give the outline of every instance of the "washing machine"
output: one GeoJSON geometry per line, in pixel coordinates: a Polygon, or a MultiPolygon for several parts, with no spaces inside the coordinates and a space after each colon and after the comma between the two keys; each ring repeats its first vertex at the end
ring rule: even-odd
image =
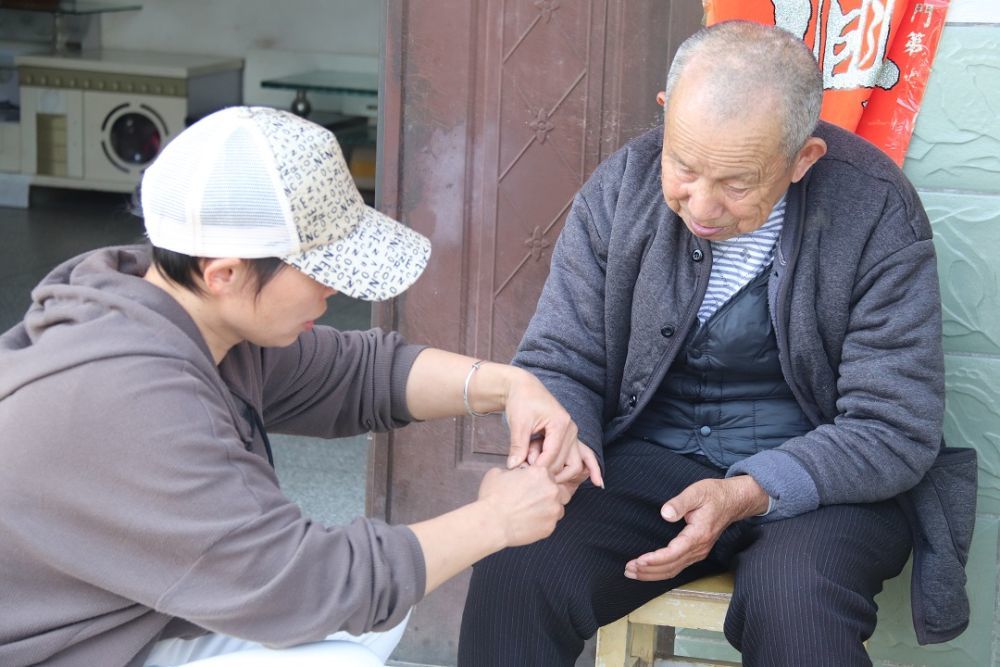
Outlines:
{"type": "Polygon", "coordinates": [[[188,107],[185,98],[175,97],[88,91],[83,96],[84,156],[84,180],[89,183],[119,182],[134,185],[141,177],[142,172],[156,157],[164,145],[186,126],[188,107]]]}
{"type": "Polygon", "coordinates": [[[114,191],[133,191],[143,172],[172,138],[196,119],[218,109],[242,103],[242,60],[205,56],[110,50],[71,54],[22,56],[17,58],[21,103],[21,172],[32,175],[32,184],[114,191]]]}

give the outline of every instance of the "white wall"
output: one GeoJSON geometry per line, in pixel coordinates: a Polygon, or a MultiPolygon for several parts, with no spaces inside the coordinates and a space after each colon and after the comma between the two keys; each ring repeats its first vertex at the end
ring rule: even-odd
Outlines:
{"type": "MultiPolygon", "coordinates": [[[[245,61],[243,103],[286,107],[295,94],[289,91],[264,90],[259,84],[262,79],[317,69],[338,69],[378,71],[379,40],[383,31],[383,0],[179,0],[138,0],[143,5],[140,11],[104,14],[100,20],[99,40],[104,48],[175,53],[186,53],[240,57],[245,61]]],[[[315,109],[342,109],[343,101],[335,96],[310,95],[315,109]]]]}
{"type": "Polygon", "coordinates": [[[1000,2],[996,0],[951,0],[947,15],[947,22],[952,23],[1000,23],[1000,2]]]}
{"type": "MultiPolygon", "coordinates": [[[[78,21],[97,22],[104,47],[111,48],[239,56],[252,48],[378,56],[383,0],[135,0],[143,8],[138,11],[108,14],[87,19],[69,19],[71,30],[78,21]]],[[[50,14],[0,9],[0,40],[47,42],[52,37],[52,18],[50,14]]]]}
{"type": "Polygon", "coordinates": [[[242,56],[251,49],[268,49],[377,56],[379,52],[379,36],[382,30],[382,0],[140,0],[141,11],[106,14],[101,18],[101,39],[105,48],[242,56]]]}

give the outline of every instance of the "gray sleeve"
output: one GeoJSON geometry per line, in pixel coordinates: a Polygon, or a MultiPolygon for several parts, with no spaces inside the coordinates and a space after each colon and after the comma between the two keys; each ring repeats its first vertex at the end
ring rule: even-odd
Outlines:
{"type": "Polygon", "coordinates": [[[403,426],[413,420],[405,401],[406,382],[412,365],[424,346],[407,344],[398,333],[377,329],[342,332],[329,327],[318,327],[300,336],[296,343],[286,348],[262,350],[263,416],[268,429],[275,432],[320,437],[342,437],[370,431],[384,431],[403,426]]]}
{"type": "Polygon", "coordinates": [[[389,628],[398,623],[425,592],[425,564],[418,541],[410,529],[361,518],[346,526],[324,526],[303,517],[298,507],[281,493],[273,470],[262,456],[247,451],[231,410],[220,394],[215,370],[153,357],[106,360],[97,374],[82,366],[61,376],[66,385],[88,387],[72,400],[61,400],[62,415],[36,437],[37,455],[51,460],[45,477],[61,481],[38,488],[46,497],[33,505],[44,509],[46,519],[26,534],[33,550],[60,572],[99,588],[111,603],[139,604],[210,630],[278,646],[318,640],[340,629],[354,633],[389,628]],[[114,419],[95,419],[94,414],[106,414],[108,405],[115,405],[114,419]]]}
{"type": "Polygon", "coordinates": [[[424,592],[426,574],[423,554],[415,535],[407,526],[394,526],[362,517],[345,526],[326,526],[304,517],[299,508],[282,493],[267,460],[246,450],[230,425],[232,416],[211,392],[197,392],[201,409],[177,408],[187,418],[187,427],[171,436],[170,475],[150,483],[175,485],[173,490],[161,487],[157,495],[166,515],[149,526],[164,553],[156,558],[182,557],[178,564],[163,568],[177,577],[150,605],[159,611],[186,619],[212,631],[244,637],[269,645],[286,646],[317,640],[342,629],[354,634],[388,629],[399,623],[424,592]]]}
{"type": "Polygon", "coordinates": [[[554,249],[550,271],[537,306],[512,363],[534,373],[571,414],[579,429],[579,439],[594,450],[603,464],[603,395],[606,373],[604,310],[604,286],[607,245],[594,224],[592,212],[583,193],[576,198],[554,249]]]}
{"type": "Polygon", "coordinates": [[[204,553],[184,575],[154,603],[156,609],[217,632],[250,638],[273,647],[285,647],[322,639],[338,630],[357,635],[370,631],[385,631],[397,625],[424,593],[425,579],[423,555],[415,535],[407,526],[389,526],[378,521],[358,517],[347,526],[326,527],[303,519],[295,509],[287,506],[274,509],[238,526],[204,553]]]}

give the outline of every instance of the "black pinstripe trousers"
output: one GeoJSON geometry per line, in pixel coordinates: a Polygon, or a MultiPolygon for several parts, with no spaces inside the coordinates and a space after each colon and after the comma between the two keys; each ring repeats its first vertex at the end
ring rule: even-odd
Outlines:
{"type": "Polygon", "coordinates": [[[873,600],[885,580],[899,574],[910,552],[911,542],[905,519],[894,501],[869,504],[827,506],[794,518],[759,524],[738,521],[725,531],[706,560],[689,567],[676,578],[660,582],[640,582],[623,577],[627,560],[665,545],[678,533],[682,525],[666,523],[659,514],[662,503],[696,480],[723,477],[722,470],[647,442],[623,439],[606,451],[605,491],[586,483],[578,490],[552,536],[532,545],[508,549],[481,561],[474,569],[462,622],[459,656],[460,667],[519,666],[572,666],[586,641],[601,626],[622,616],[665,591],[706,575],[733,568],[735,575],[734,594],[725,625],[726,639],[742,653],[744,665],[802,667],[872,665],[861,643],[874,631],[877,608],[873,600]]]}

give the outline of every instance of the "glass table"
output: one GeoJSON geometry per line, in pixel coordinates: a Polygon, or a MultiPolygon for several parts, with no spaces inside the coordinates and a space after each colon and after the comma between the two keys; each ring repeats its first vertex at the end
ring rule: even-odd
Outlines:
{"type": "Polygon", "coordinates": [[[137,11],[142,9],[142,4],[124,2],[120,3],[80,0],[0,0],[0,9],[40,12],[52,15],[53,19],[53,29],[52,48],[54,53],[63,53],[79,50],[79,44],[69,41],[69,35],[71,31],[67,28],[65,17],[89,17],[93,15],[116,12],[137,11]]]}
{"type": "Polygon", "coordinates": [[[61,14],[77,15],[140,10],[143,6],[138,3],[120,2],[116,3],[84,0],[63,0],[59,1],[39,0],[0,0],[0,8],[61,14]]]}
{"type": "Polygon", "coordinates": [[[290,108],[293,112],[307,118],[313,108],[307,97],[308,92],[314,92],[368,97],[378,100],[378,77],[377,73],[348,72],[328,70],[315,70],[307,72],[276,78],[262,80],[260,85],[264,88],[294,90],[296,95],[290,108]]]}
{"type": "Polygon", "coordinates": [[[313,111],[307,92],[358,96],[368,98],[374,103],[378,98],[378,77],[377,73],[349,72],[329,70],[315,70],[292,75],[262,80],[260,85],[264,88],[293,90],[296,94],[289,110],[319,124],[334,132],[357,185],[367,203],[373,204],[375,183],[375,152],[377,129],[368,117],[321,110],[313,111]]]}

